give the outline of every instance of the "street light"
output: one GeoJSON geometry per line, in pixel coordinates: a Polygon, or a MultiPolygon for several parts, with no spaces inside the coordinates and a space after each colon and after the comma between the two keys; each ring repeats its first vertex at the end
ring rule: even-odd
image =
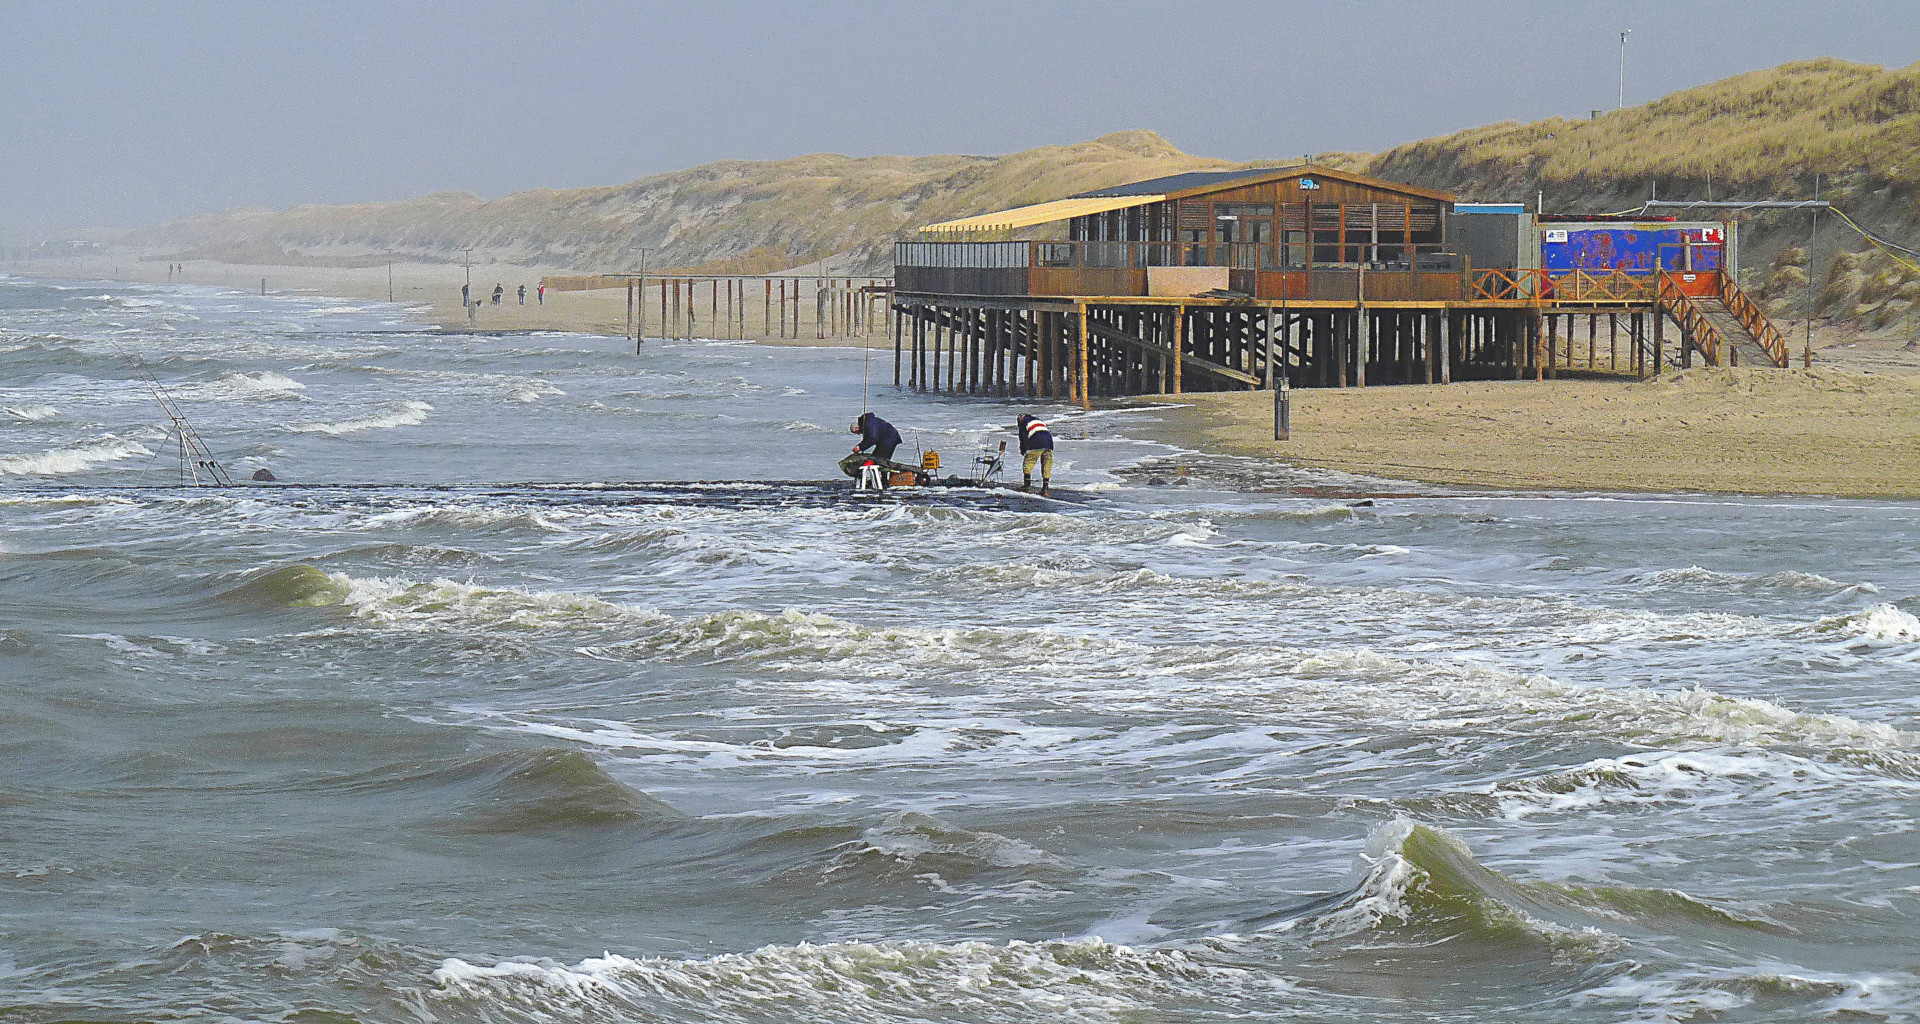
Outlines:
{"type": "Polygon", "coordinates": [[[1631,31],[1630,28],[1621,31],[1619,35],[1619,91],[1616,110],[1624,108],[1624,70],[1625,48],[1627,38],[1631,31]]]}

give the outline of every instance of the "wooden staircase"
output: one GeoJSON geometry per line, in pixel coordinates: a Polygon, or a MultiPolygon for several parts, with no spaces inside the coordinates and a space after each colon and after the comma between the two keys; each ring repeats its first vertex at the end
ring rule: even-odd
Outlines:
{"type": "Polygon", "coordinates": [[[1719,274],[1720,288],[1715,296],[1693,296],[1686,293],[1668,271],[1658,273],[1658,309],[1680,328],[1684,347],[1700,353],[1709,365],[1738,365],[1744,352],[1747,360],[1785,369],[1790,363],[1790,347],[1771,322],[1727,274],[1719,274]]]}

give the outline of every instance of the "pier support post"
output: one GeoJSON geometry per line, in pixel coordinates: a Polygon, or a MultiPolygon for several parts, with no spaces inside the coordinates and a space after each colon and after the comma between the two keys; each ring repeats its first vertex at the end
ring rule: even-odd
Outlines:
{"type": "Polygon", "coordinates": [[[1357,308],[1355,319],[1356,337],[1354,347],[1354,381],[1356,387],[1364,388],[1367,383],[1367,365],[1371,358],[1373,338],[1373,328],[1370,311],[1364,305],[1357,308]]]}
{"type": "Polygon", "coordinates": [[[1084,409],[1090,408],[1090,399],[1088,386],[1089,358],[1088,313],[1087,306],[1080,302],[1077,306],[1078,330],[1077,345],[1078,349],[1077,364],[1078,392],[1079,404],[1084,409]]]}
{"type": "Polygon", "coordinates": [[[1171,359],[1172,365],[1172,393],[1178,395],[1183,393],[1183,356],[1184,352],[1187,315],[1186,307],[1182,305],[1176,308],[1171,359]]]}

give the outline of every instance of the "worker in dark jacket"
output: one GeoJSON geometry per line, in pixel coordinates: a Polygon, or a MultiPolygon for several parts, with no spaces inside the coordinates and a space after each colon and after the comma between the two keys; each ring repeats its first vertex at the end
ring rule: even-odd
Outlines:
{"type": "Polygon", "coordinates": [[[1045,423],[1030,414],[1023,414],[1018,417],[1016,425],[1023,459],[1023,490],[1031,490],[1033,470],[1038,466],[1042,475],[1041,495],[1046,496],[1049,490],[1054,450],[1054,439],[1045,423]]]}
{"type": "Polygon", "coordinates": [[[864,412],[850,425],[849,432],[860,435],[860,440],[853,450],[853,454],[841,461],[841,468],[847,475],[857,477],[862,464],[869,460],[882,464],[890,463],[895,452],[902,442],[901,434],[890,423],[870,412],[864,412]]]}

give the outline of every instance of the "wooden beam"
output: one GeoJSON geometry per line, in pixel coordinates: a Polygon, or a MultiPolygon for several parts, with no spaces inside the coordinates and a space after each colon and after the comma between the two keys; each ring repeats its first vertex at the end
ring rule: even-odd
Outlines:
{"type": "MultiPolygon", "coordinates": [[[[1172,354],[1169,350],[1119,329],[1096,321],[1090,324],[1090,331],[1096,336],[1155,355],[1168,356],[1172,354]]],[[[1182,353],[1178,365],[1188,365],[1199,371],[1238,383],[1257,387],[1260,382],[1257,377],[1213,363],[1198,357],[1182,353]]]]}

